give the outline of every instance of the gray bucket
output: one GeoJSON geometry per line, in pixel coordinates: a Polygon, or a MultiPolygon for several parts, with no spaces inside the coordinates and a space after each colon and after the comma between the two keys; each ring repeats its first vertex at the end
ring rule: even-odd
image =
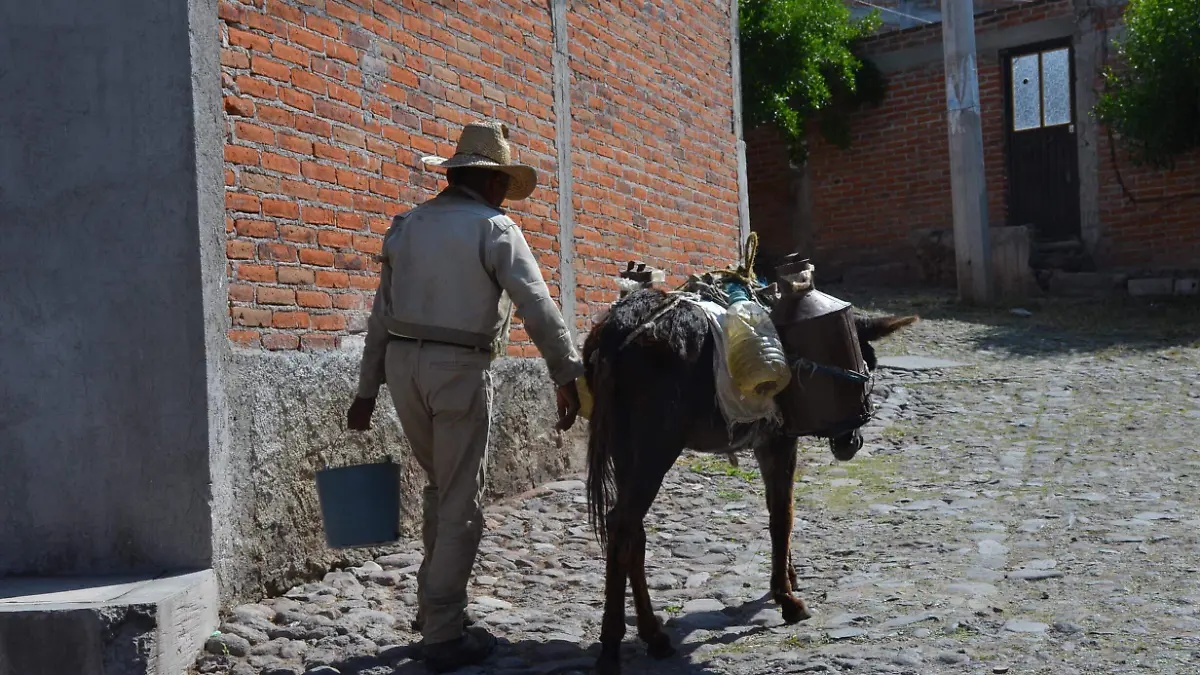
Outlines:
{"type": "Polygon", "coordinates": [[[316,481],[327,545],[331,548],[346,548],[372,546],[395,542],[399,537],[399,466],[389,459],[383,462],[325,469],[317,472],[316,481]]]}

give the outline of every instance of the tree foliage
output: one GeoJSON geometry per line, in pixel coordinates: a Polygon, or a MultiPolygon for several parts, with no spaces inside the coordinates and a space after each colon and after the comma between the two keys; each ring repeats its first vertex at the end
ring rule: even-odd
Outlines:
{"type": "Polygon", "coordinates": [[[1178,156],[1200,146],[1200,0],[1131,0],[1125,13],[1127,33],[1118,43],[1118,67],[1105,70],[1105,89],[1095,110],[1099,120],[1116,132],[1136,163],[1170,169],[1178,156]]]}
{"type": "Polygon", "coordinates": [[[859,58],[851,51],[853,42],[872,33],[880,24],[877,12],[855,21],[842,0],[739,0],[741,74],[744,122],[748,128],[771,123],[785,133],[793,158],[804,159],[806,124],[820,113],[822,134],[842,148],[849,142],[846,114],[862,103],[878,104],[883,98],[884,80],[877,68],[859,58]]]}

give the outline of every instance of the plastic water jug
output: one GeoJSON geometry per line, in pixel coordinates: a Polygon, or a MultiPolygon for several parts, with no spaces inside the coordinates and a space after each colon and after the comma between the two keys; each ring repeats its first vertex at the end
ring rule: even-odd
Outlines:
{"type": "Polygon", "coordinates": [[[592,396],[585,376],[581,376],[576,380],[577,390],[579,395],[580,403],[579,417],[590,421],[593,409],[594,401],[592,396]]]}
{"type": "Polygon", "coordinates": [[[743,397],[760,399],[773,397],[784,389],[791,381],[791,370],[780,340],[768,312],[758,304],[748,300],[748,295],[731,288],[730,296],[732,301],[725,316],[724,327],[726,346],[726,362],[733,382],[743,397]]]}

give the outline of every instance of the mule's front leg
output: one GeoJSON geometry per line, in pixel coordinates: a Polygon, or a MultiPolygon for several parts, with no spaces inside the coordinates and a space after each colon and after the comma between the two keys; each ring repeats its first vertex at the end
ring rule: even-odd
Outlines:
{"type": "Polygon", "coordinates": [[[790,560],[790,541],[793,524],[793,483],[797,459],[796,440],[788,438],[775,438],[755,450],[764,482],[770,521],[769,527],[772,549],[772,567],[770,587],[773,598],[780,606],[784,621],[794,623],[808,619],[811,615],[804,602],[792,594],[795,572],[790,560]]]}

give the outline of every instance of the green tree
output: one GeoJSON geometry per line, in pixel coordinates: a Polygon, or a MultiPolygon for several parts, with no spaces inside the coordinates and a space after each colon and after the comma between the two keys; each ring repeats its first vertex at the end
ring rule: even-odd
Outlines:
{"type": "Polygon", "coordinates": [[[785,135],[793,158],[803,161],[806,151],[805,138],[807,122],[820,115],[822,135],[843,148],[848,144],[849,134],[846,119],[849,112],[863,103],[877,104],[884,96],[884,80],[877,68],[857,57],[852,50],[852,43],[874,32],[880,24],[877,12],[855,21],[842,0],[739,0],[742,93],[744,122],[748,128],[769,124],[777,126],[785,135]]]}
{"type": "Polygon", "coordinates": [[[1118,41],[1118,61],[1115,68],[1107,67],[1105,73],[1105,89],[1096,108],[1097,118],[1120,136],[1121,143],[1130,153],[1134,163],[1161,168],[1172,168],[1177,157],[1200,146],[1200,0],[1131,0],[1124,15],[1127,31],[1125,37],[1118,41]]]}

